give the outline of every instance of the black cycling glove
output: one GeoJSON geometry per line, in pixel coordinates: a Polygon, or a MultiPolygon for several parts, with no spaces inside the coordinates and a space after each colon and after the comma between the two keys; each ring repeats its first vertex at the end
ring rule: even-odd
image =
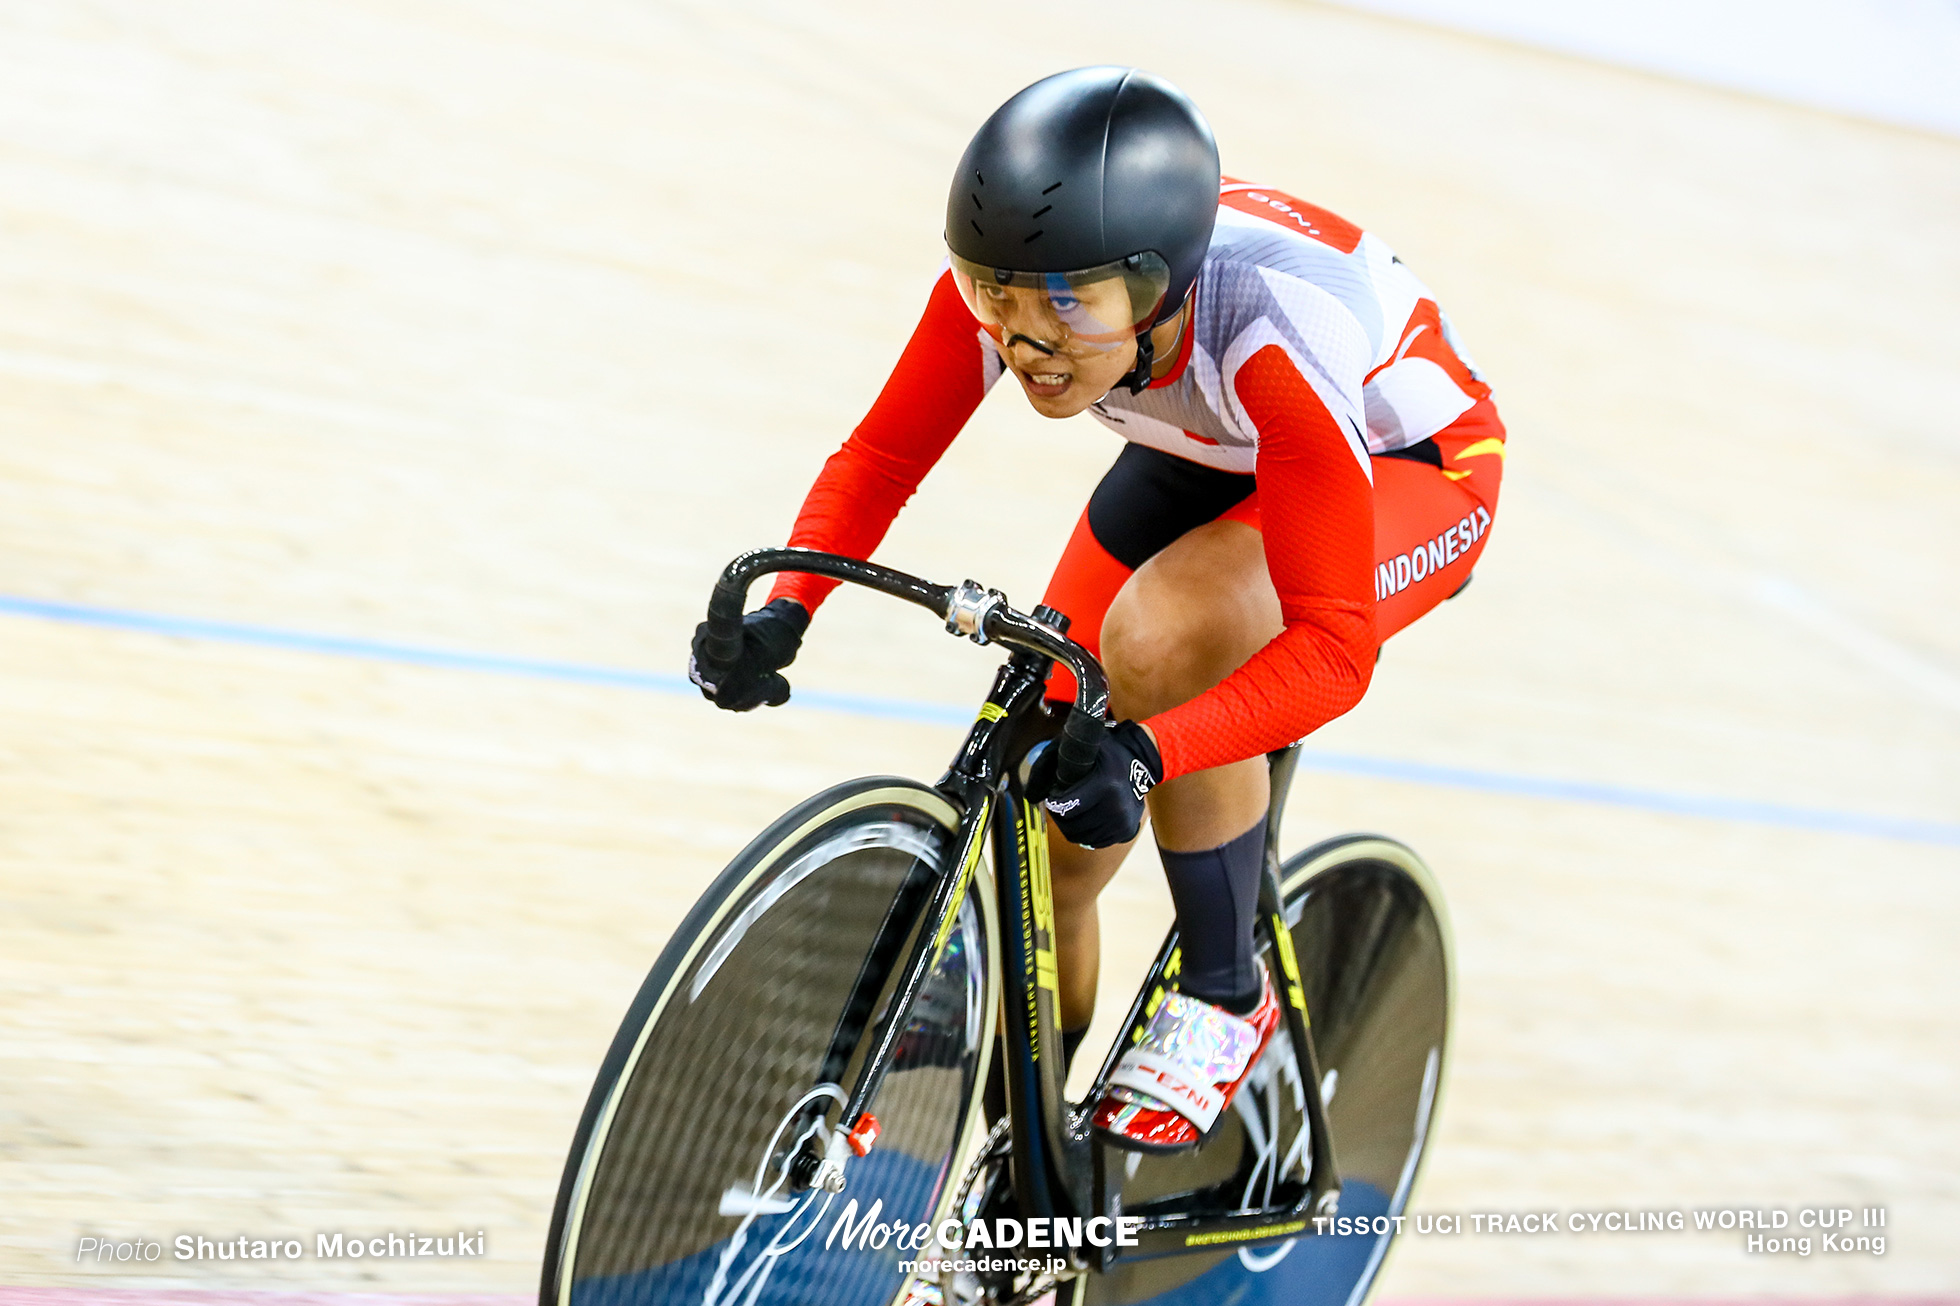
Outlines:
{"type": "Polygon", "coordinates": [[[1145,808],[1145,796],[1163,777],[1162,755],[1146,730],[1134,721],[1111,723],[1100,745],[1093,769],[1077,783],[1059,791],[1053,788],[1059,748],[1051,745],[1042,751],[1030,771],[1028,794],[1042,801],[1066,839],[1084,848],[1096,849],[1126,842],[1138,836],[1145,808]]]}
{"type": "Polygon", "coordinates": [[[780,670],[793,662],[810,620],[809,613],[791,598],[779,598],[743,618],[741,652],[732,666],[710,665],[705,657],[708,623],[701,623],[694,634],[688,668],[689,679],[701,689],[703,696],[724,710],[748,711],[762,705],[779,706],[790,698],[790,686],[780,670]]]}

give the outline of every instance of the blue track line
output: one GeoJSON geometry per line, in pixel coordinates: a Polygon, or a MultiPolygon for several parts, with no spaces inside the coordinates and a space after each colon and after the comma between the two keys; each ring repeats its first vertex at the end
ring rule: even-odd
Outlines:
{"type": "MultiPolygon", "coordinates": [[[[1960,846],[1960,824],[1791,806],[1748,800],[1677,793],[1581,781],[1552,779],[1306,749],[1300,765],[1317,771],[1555,801],[1589,803],[1789,829],[1876,837],[1946,846],[1960,846]]],[[[513,657],[55,601],[0,595],[0,614],[159,635],[447,669],[494,673],[693,697],[696,691],[684,676],[554,660],[513,657]]],[[[818,710],[911,723],[962,726],[973,720],[971,708],[798,688],[794,702],[818,710]]]]}

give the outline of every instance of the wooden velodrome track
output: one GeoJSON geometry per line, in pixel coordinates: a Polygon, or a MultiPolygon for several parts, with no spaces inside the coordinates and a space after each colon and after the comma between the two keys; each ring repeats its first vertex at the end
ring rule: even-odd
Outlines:
{"type": "MultiPolygon", "coordinates": [[[[1322,733],[1295,799],[1293,842],[1369,827],[1412,842],[1445,880],[1461,958],[1456,1057],[1418,1211],[1887,1206],[1886,1255],[1748,1256],[1739,1235],[1406,1238],[1382,1286],[1388,1296],[1922,1296],[1960,1284],[1960,967],[1960,364],[1960,144],[1301,2],[1042,6],[391,3],[0,5],[0,1284],[521,1293],[532,1289],[552,1188],[591,1072],[629,995],[691,898],[754,830],[810,790],[866,770],[936,776],[957,730],[859,710],[865,700],[971,704],[991,663],[911,610],[848,594],[826,608],[795,682],[843,698],[734,720],[671,688],[713,571],[739,548],[780,539],[807,482],[877,389],[934,272],[947,170],[987,109],[1039,74],[1088,61],[1140,62],[1184,84],[1214,120],[1229,171],[1282,184],[1382,232],[1439,293],[1495,385],[1515,438],[1497,532],[1474,589],[1389,645],[1367,703],[1322,733]],[[79,1237],[485,1229],[481,1260],[98,1268],[74,1262],[79,1237]],[[532,661],[500,671],[424,662],[359,640],[532,661]],[[640,685],[583,683],[540,662],[654,671],[640,685]],[[136,612],[238,626],[140,631],[136,612]]],[[[974,575],[1030,603],[1115,442],[1088,422],[1047,425],[1003,386],[879,555],[942,580],[974,575]]],[[[1139,966],[1169,914],[1159,872],[1140,855],[1108,895],[1111,975],[1139,966]]]]}

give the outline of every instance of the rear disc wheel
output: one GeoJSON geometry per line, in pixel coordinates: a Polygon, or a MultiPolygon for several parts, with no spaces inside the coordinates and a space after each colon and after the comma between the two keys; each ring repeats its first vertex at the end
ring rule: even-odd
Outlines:
{"type": "MultiPolygon", "coordinates": [[[[1218,1253],[1118,1262],[1109,1274],[1087,1277],[1083,1300],[1096,1306],[1191,1306],[1225,1299],[1247,1306],[1349,1306],[1365,1299],[1391,1246],[1393,1232],[1374,1233],[1374,1217],[1401,1215],[1411,1196],[1440,1096],[1447,1058],[1453,998],[1452,944],[1446,910],[1432,874],[1414,852],[1396,841],[1370,834],[1327,840],[1288,859],[1281,867],[1282,902],[1302,978],[1341,1184],[1339,1215],[1370,1219],[1367,1236],[1309,1236],[1218,1253]]],[[[1252,1070],[1217,1131],[1201,1150],[1164,1157],[1139,1155],[1124,1190],[1126,1203],[1202,1192],[1225,1196],[1242,1209],[1263,1207],[1287,1182],[1302,1183],[1312,1163],[1305,1123],[1305,1088],[1283,1028],[1252,1070]]]]}

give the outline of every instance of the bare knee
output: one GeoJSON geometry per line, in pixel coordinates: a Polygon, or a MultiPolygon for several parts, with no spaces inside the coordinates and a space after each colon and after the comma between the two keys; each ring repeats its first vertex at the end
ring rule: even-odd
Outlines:
{"type": "Polygon", "coordinates": [[[1111,683],[1113,709],[1121,717],[1139,719],[1161,713],[1203,692],[1207,662],[1198,630],[1175,613],[1149,611],[1151,605],[1119,600],[1112,605],[1102,632],[1102,655],[1111,683]]]}
{"type": "Polygon", "coordinates": [[[1111,604],[1101,634],[1102,656],[1111,681],[1113,708],[1123,717],[1142,718],[1174,708],[1215,686],[1274,636],[1282,626],[1276,595],[1267,574],[1259,534],[1240,523],[1218,522],[1190,532],[1138,570],[1111,604]]]}

